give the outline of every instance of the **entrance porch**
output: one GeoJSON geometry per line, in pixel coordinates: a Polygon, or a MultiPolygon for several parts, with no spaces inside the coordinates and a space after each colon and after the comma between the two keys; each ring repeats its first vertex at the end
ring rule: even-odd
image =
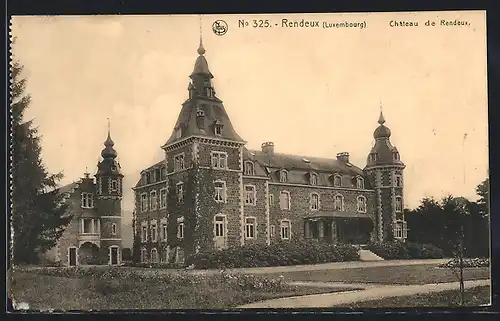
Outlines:
{"type": "Polygon", "coordinates": [[[312,239],[328,243],[356,244],[360,245],[369,243],[372,235],[374,225],[372,219],[366,214],[352,213],[348,212],[318,211],[309,214],[305,217],[304,226],[304,235],[306,239],[312,239]]]}

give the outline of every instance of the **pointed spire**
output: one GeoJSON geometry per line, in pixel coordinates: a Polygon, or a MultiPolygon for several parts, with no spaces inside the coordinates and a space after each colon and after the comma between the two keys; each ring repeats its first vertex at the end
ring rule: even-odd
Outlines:
{"type": "Polygon", "coordinates": [[[108,117],[108,135],[106,141],[104,142],[105,148],[102,150],[101,155],[104,158],[116,158],[117,154],[113,147],[114,145],[114,143],[110,135],[110,122],[108,117]]]}
{"type": "Polygon", "coordinates": [[[378,123],[381,125],[385,123],[385,119],[383,114],[382,105],[380,102],[380,114],[379,118],[378,123]]]}
{"type": "Polygon", "coordinates": [[[206,51],[204,47],[203,46],[202,32],[202,28],[201,15],[200,16],[200,42],[199,47],[197,51],[199,55],[203,55],[206,51]]]}
{"type": "Polygon", "coordinates": [[[114,143],[112,139],[111,140],[110,131],[110,122],[109,118],[107,118],[108,122],[108,135],[106,141],[104,143],[105,146],[110,146],[110,147],[114,146],[114,143]]]}

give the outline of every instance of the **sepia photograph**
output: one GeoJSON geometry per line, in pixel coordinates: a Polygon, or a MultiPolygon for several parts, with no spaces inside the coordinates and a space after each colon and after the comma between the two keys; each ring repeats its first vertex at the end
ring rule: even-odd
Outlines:
{"type": "Polygon", "coordinates": [[[329,309],[482,307],[491,305],[486,11],[405,12],[293,14],[13,16],[10,22],[11,202],[7,291],[16,311],[64,312],[69,311],[210,309],[216,310],[325,308],[329,309]]]}

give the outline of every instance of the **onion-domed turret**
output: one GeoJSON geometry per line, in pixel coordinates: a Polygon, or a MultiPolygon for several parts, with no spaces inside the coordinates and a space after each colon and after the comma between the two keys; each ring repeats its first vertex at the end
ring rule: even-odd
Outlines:
{"type": "Polygon", "coordinates": [[[110,136],[110,132],[109,123],[108,126],[108,135],[106,141],[104,142],[105,148],[102,150],[101,155],[104,158],[111,158],[113,159],[117,157],[117,153],[115,149],[113,148],[114,144],[114,143],[110,136]]]}
{"type": "Polygon", "coordinates": [[[388,138],[391,136],[391,132],[389,128],[384,125],[385,121],[382,111],[380,111],[380,114],[378,122],[380,124],[379,127],[376,128],[373,135],[375,139],[382,138],[388,138]]]}

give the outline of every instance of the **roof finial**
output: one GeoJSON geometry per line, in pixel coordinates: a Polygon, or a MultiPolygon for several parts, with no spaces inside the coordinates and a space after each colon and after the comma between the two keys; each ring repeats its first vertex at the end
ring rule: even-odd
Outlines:
{"type": "Polygon", "coordinates": [[[380,101],[380,114],[379,118],[378,123],[381,125],[385,123],[385,119],[383,115],[382,104],[380,101]]]}
{"type": "Polygon", "coordinates": [[[110,120],[108,116],[107,120],[108,124],[108,137],[110,134],[110,120]]]}
{"type": "Polygon", "coordinates": [[[199,55],[202,55],[206,52],[203,46],[202,33],[202,23],[201,14],[200,17],[200,42],[199,47],[197,51],[199,55]]]}

